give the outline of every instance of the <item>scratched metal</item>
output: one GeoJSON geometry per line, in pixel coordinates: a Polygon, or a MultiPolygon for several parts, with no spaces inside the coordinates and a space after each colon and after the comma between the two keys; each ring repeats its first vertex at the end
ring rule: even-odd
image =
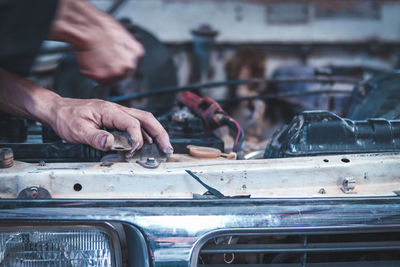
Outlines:
{"type": "Polygon", "coordinates": [[[153,266],[194,266],[195,259],[192,252],[198,249],[195,245],[205,236],[216,231],[234,229],[255,229],[273,231],[281,229],[303,229],[362,228],[372,226],[400,226],[400,200],[394,192],[400,189],[399,179],[400,158],[399,154],[365,154],[355,155],[283,159],[224,162],[209,161],[197,163],[163,163],[157,170],[149,170],[132,163],[115,164],[110,167],[101,167],[99,163],[51,164],[40,166],[33,164],[17,163],[13,168],[0,170],[0,191],[3,197],[10,196],[14,198],[16,193],[30,185],[42,186],[50,191],[53,197],[62,197],[71,199],[31,200],[0,199],[0,220],[25,221],[43,220],[48,221],[94,221],[98,222],[115,221],[128,223],[137,227],[144,235],[154,256],[153,266]],[[189,168],[210,185],[214,186],[226,195],[251,194],[253,198],[247,199],[191,199],[194,193],[202,194],[206,190],[183,171],[189,168]],[[340,189],[344,178],[352,178],[357,182],[353,194],[345,193],[340,189]],[[74,183],[81,183],[83,189],[78,192],[73,190],[74,183]],[[106,198],[114,200],[88,200],[83,198],[106,198]],[[321,187],[325,188],[326,194],[317,193],[321,187]],[[342,158],[346,158],[350,161],[343,162],[342,158]]]}
{"type": "Polygon", "coordinates": [[[359,155],[341,155],[314,157],[226,161],[177,162],[163,163],[156,169],[147,169],[134,162],[126,163],[115,163],[111,166],[98,163],[50,163],[43,166],[19,162],[15,162],[13,167],[6,169],[0,169],[0,198],[16,198],[21,191],[32,186],[39,186],[47,189],[53,198],[87,198],[91,199],[140,198],[152,199],[157,198],[169,199],[173,198],[190,199],[195,195],[202,195],[208,190],[187,174],[185,170],[190,170],[198,176],[207,184],[217,189],[226,196],[249,195],[253,198],[321,197],[385,196],[395,196],[394,191],[400,191],[400,154],[361,154],[359,155]],[[343,190],[345,181],[355,181],[354,190],[343,190]],[[76,190],[78,184],[81,190],[76,190]]]}
{"type": "Polygon", "coordinates": [[[276,231],[299,229],[305,231],[327,229],[361,229],[375,226],[380,227],[387,226],[400,230],[400,197],[387,197],[385,198],[354,198],[306,199],[236,199],[214,200],[35,200],[31,201],[21,200],[0,200],[0,225],[2,220],[15,221],[21,220],[26,221],[40,220],[49,221],[118,221],[134,225],[143,233],[151,251],[154,256],[153,261],[153,266],[195,266],[196,259],[192,259],[192,252],[196,249],[194,245],[206,235],[221,230],[238,229],[276,231]]]}

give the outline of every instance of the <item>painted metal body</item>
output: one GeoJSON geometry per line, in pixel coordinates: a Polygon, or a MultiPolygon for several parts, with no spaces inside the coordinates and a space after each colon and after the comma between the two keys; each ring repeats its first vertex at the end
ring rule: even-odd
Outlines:
{"type": "Polygon", "coordinates": [[[232,161],[208,161],[197,163],[162,163],[159,168],[150,170],[133,163],[118,163],[108,167],[95,163],[59,163],[42,166],[17,162],[12,168],[0,170],[0,224],[24,222],[83,222],[88,223],[117,222],[133,226],[142,236],[147,245],[151,266],[196,266],[198,251],[204,242],[215,234],[230,231],[261,231],[274,233],[296,231],[305,232],[374,229],[389,228],[400,229],[400,199],[397,195],[400,188],[400,154],[383,154],[377,155],[365,154],[266,160],[232,161]],[[218,189],[226,196],[251,195],[251,198],[232,198],[216,199],[201,195],[207,190],[186,173],[184,169],[193,171],[206,183],[218,189]],[[14,199],[22,189],[32,186],[37,186],[47,189],[53,199],[39,200],[14,199]],[[80,191],[73,190],[78,183],[82,186],[80,191]]]}
{"type": "Polygon", "coordinates": [[[101,163],[49,163],[44,166],[19,162],[15,162],[13,167],[5,169],[0,169],[0,198],[16,198],[23,189],[34,186],[46,189],[53,198],[86,199],[115,199],[119,198],[150,199],[160,198],[165,199],[177,198],[184,199],[192,199],[194,194],[203,195],[207,190],[199,183],[187,174],[185,170],[189,170],[196,174],[205,183],[219,190],[226,196],[249,195],[253,198],[321,197],[382,196],[396,196],[394,192],[400,190],[400,154],[387,153],[385,154],[371,154],[343,155],[273,159],[231,161],[209,160],[194,162],[170,162],[162,163],[157,169],[148,169],[139,165],[134,161],[127,163],[115,163],[111,165],[105,165],[101,163]],[[347,181],[355,182],[354,189],[346,192],[342,186],[347,181]]]}

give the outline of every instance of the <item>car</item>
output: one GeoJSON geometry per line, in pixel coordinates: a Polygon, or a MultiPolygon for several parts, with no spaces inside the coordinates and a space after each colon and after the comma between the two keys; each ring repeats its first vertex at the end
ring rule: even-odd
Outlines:
{"type": "MultiPolygon", "coordinates": [[[[154,144],[147,144],[129,160],[125,156],[131,145],[126,133],[108,129],[121,142],[110,151],[99,151],[86,145],[69,143],[58,137],[54,131],[41,123],[0,113],[0,266],[77,266],[149,267],[286,266],[400,266],[400,77],[396,63],[400,38],[395,34],[400,6],[396,1],[354,1],[343,3],[320,1],[279,2],[275,1],[155,1],[128,1],[119,16],[121,22],[145,47],[146,53],[135,75],[118,85],[101,86],[80,75],[75,58],[66,47],[46,42],[32,72],[32,79],[66,97],[88,98],[94,97],[153,112],[170,136],[175,153],[167,156],[154,144]],[[170,13],[168,23],[160,14],[170,13]]],[[[92,1],[102,8],[105,1],[92,1]]]]}

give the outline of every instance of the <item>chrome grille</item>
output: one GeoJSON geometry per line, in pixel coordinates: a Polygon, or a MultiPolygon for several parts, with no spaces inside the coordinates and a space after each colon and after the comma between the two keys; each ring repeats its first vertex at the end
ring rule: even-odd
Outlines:
{"type": "Polygon", "coordinates": [[[198,266],[206,266],[210,267],[225,266],[328,266],[400,266],[400,227],[399,230],[375,230],[361,231],[357,230],[347,231],[335,231],[281,232],[275,233],[270,231],[230,232],[215,235],[204,242],[198,253],[198,266]]]}

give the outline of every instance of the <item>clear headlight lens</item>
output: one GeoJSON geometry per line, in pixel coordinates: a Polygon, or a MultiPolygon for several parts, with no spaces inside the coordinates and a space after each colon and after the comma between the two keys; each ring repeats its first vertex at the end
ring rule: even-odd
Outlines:
{"type": "Polygon", "coordinates": [[[21,267],[58,266],[79,267],[92,266],[101,267],[110,266],[119,266],[120,254],[119,243],[115,240],[110,231],[105,228],[97,226],[41,226],[37,227],[0,227],[0,266],[8,267],[15,266],[21,267]]]}

